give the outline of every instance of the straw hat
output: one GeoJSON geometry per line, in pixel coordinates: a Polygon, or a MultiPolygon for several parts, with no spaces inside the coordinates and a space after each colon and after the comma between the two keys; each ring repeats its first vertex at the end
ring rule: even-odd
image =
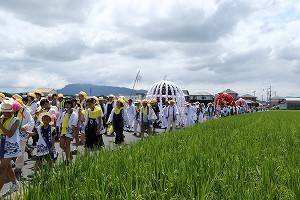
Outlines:
{"type": "Polygon", "coordinates": [[[0,105],[0,111],[3,112],[14,112],[13,107],[13,103],[15,102],[11,99],[4,99],[2,103],[0,105]]]}
{"type": "Polygon", "coordinates": [[[116,97],[112,94],[111,94],[107,97],[110,98],[114,98],[116,97]]]}
{"type": "Polygon", "coordinates": [[[60,98],[64,98],[64,95],[60,93],[60,95],[59,93],[57,97],[60,98]]]}
{"type": "Polygon", "coordinates": [[[176,103],[175,100],[171,99],[173,100],[169,100],[169,103],[176,103]]]}
{"type": "Polygon", "coordinates": [[[120,98],[116,101],[122,103],[124,105],[126,102],[124,99],[120,98]]]}
{"type": "Polygon", "coordinates": [[[36,99],[36,95],[33,93],[28,93],[28,96],[33,98],[36,99]]]}
{"type": "Polygon", "coordinates": [[[24,104],[22,100],[22,97],[20,96],[21,95],[15,94],[11,97],[21,105],[25,105],[24,104]]]}
{"type": "Polygon", "coordinates": [[[54,124],[53,117],[49,112],[44,112],[40,114],[39,115],[39,121],[43,122],[42,121],[42,119],[45,115],[46,116],[50,117],[51,121],[49,124],[51,125],[54,124]]]}
{"type": "Polygon", "coordinates": [[[77,95],[80,95],[84,97],[87,97],[87,93],[83,91],[82,91],[77,95]]]}
{"type": "Polygon", "coordinates": [[[103,97],[99,97],[98,99],[99,101],[103,101],[105,99],[103,97]]]}
{"type": "Polygon", "coordinates": [[[33,93],[38,94],[40,94],[38,95],[44,96],[44,95],[41,90],[37,89],[39,90],[37,90],[33,93]]]}

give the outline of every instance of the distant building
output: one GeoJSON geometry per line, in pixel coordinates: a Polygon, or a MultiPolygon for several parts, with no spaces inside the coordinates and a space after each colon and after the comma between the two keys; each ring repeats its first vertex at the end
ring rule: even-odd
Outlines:
{"type": "Polygon", "coordinates": [[[230,94],[235,100],[237,100],[239,95],[238,93],[230,89],[228,89],[223,91],[217,94],[219,94],[220,95],[224,93],[230,94]]]}
{"type": "Polygon", "coordinates": [[[258,101],[257,100],[257,97],[254,96],[249,94],[246,94],[239,97],[242,98],[246,100],[250,100],[254,102],[258,101]]]}
{"type": "Polygon", "coordinates": [[[185,100],[186,102],[190,102],[190,94],[188,90],[182,90],[183,94],[184,94],[185,100]]]}
{"type": "Polygon", "coordinates": [[[48,96],[50,94],[57,94],[57,90],[52,88],[38,88],[35,90],[41,90],[44,95],[44,96],[48,96]]]}
{"type": "Polygon", "coordinates": [[[197,102],[207,104],[214,101],[214,97],[213,95],[206,92],[198,92],[190,94],[190,102],[192,103],[197,102]]]}
{"type": "Polygon", "coordinates": [[[285,98],[279,105],[279,109],[290,110],[300,110],[300,98],[285,98]]]}
{"type": "Polygon", "coordinates": [[[127,102],[129,99],[132,99],[134,103],[135,102],[138,100],[141,100],[145,98],[146,94],[136,94],[131,96],[129,95],[125,96],[127,95],[124,96],[127,102]]]}
{"type": "Polygon", "coordinates": [[[269,107],[272,108],[276,106],[280,106],[278,105],[280,104],[286,99],[282,97],[272,97],[270,103],[269,102],[269,107]]]}

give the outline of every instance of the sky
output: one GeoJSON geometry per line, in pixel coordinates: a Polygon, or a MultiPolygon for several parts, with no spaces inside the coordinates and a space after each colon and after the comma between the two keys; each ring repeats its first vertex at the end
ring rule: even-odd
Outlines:
{"type": "Polygon", "coordinates": [[[256,96],[266,98],[266,89],[271,85],[278,96],[300,96],[300,1],[294,0],[145,0],[55,0],[48,1],[32,0],[0,0],[0,90],[10,92],[30,91],[35,88],[46,87],[61,89],[67,84],[74,83],[88,83],[102,85],[132,87],[137,72],[141,70],[142,80],[137,84],[136,89],[150,89],[151,85],[164,78],[191,92],[204,91],[214,94],[223,90],[230,88],[242,94],[251,94],[255,91],[256,96]]]}

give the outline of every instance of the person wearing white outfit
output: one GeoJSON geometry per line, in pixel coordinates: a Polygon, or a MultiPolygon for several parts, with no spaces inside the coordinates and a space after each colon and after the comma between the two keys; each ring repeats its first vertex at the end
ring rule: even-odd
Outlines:
{"type": "Polygon", "coordinates": [[[133,126],[134,128],[134,124],[136,113],[136,109],[134,105],[133,106],[133,102],[131,98],[130,100],[129,98],[128,103],[126,106],[126,110],[128,115],[128,121],[129,119],[128,126],[128,131],[132,131],[133,126]]]}
{"type": "Polygon", "coordinates": [[[197,108],[197,122],[199,123],[203,123],[204,121],[204,111],[202,107],[198,107],[200,108],[197,108]]]}
{"type": "Polygon", "coordinates": [[[179,112],[174,100],[170,100],[170,105],[167,107],[166,112],[167,116],[166,114],[167,123],[168,122],[167,127],[167,131],[168,133],[171,129],[172,128],[173,132],[176,128],[176,123],[178,119],[179,115],[179,112]]]}
{"type": "Polygon", "coordinates": [[[12,183],[11,191],[15,192],[19,189],[19,185],[17,181],[16,177],[11,165],[11,160],[22,155],[20,144],[19,129],[20,120],[16,117],[14,117],[14,112],[13,108],[14,100],[12,99],[6,99],[1,103],[0,110],[2,112],[2,116],[0,118],[0,192],[6,180],[7,175],[12,183]]]}
{"type": "Polygon", "coordinates": [[[139,100],[136,102],[135,111],[134,125],[133,129],[134,127],[134,131],[133,135],[136,136],[137,136],[137,129],[139,124],[140,126],[139,117],[141,105],[141,100],[139,100]]]}
{"type": "Polygon", "coordinates": [[[19,129],[20,143],[22,154],[21,156],[17,158],[16,163],[15,161],[16,167],[15,172],[17,176],[21,176],[22,170],[22,169],[24,166],[24,157],[25,153],[26,143],[29,137],[29,133],[28,135],[25,130],[32,131],[34,127],[34,120],[30,113],[30,109],[26,106],[23,104],[21,95],[16,94],[14,96],[13,94],[13,99],[18,102],[21,106],[20,110],[18,111],[17,116],[20,121],[19,129]]]}
{"type": "Polygon", "coordinates": [[[193,111],[195,111],[193,107],[190,107],[192,106],[188,103],[187,103],[185,108],[184,109],[184,121],[185,127],[188,127],[193,125],[195,120],[195,116],[197,114],[193,111]]]}

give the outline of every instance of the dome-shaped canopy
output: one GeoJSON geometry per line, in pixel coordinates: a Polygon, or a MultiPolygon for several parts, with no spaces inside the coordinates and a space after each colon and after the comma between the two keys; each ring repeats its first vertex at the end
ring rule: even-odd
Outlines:
{"type": "Polygon", "coordinates": [[[158,101],[160,109],[161,108],[162,108],[166,101],[173,100],[175,100],[177,105],[179,108],[183,107],[185,103],[185,99],[183,91],[177,85],[172,82],[164,80],[162,81],[160,81],[154,84],[148,92],[146,98],[149,100],[155,99],[158,101]]]}

